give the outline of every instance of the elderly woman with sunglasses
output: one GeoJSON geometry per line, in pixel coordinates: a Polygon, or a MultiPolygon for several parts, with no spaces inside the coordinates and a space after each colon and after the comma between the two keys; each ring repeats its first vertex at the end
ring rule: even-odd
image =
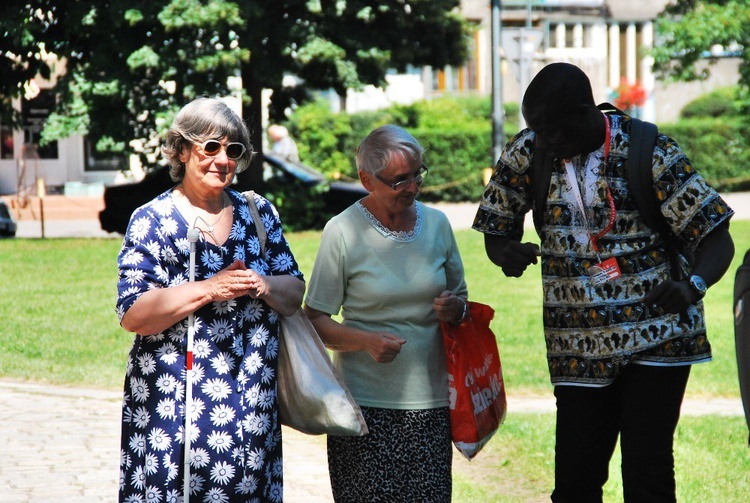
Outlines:
{"type": "Polygon", "coordinates": [[[122,327],[136,334],[127,365],[122,419],[120,501],[282,501],[282,465],[281,428],[276,407],[276,374],[280,315],[290,315],[300,306],[304,290],[302,275],[283,235],[280,219],[274,207],[263,197],[253,195],[268,236],[265,256],[261,256],[258,236],[245,196],[229,188],[236,173],[248,167],[252,153],[246,125],[224,102],[204,97],[187,104],[177,115],[161,150],[171,165],[171,175],[178,185],[133,212],[118,259],[119,271],[117,311],[122,327]]]}
{"type": "Polygon", "coordinates": [[[460,323],[466,315],[466,287],[463,266],[450,224],[443,213],[415,201],[428,170],[422,160],[423,148],[412,135],[398,126],[386,125],[372,131],[361,143],[355,156],[360,179],[370,194],[326,223],[305,300],[305,310],[327,346],[334,351],[334,361],[367,421],[370,434],[363,437],[328,436],[328,463],[335,502],[448,502],[451,498],[451,468],[452,452],[446,360],[439,322],[460,323]],[[341,312],[341,322],[331,318],[341,312]]]}

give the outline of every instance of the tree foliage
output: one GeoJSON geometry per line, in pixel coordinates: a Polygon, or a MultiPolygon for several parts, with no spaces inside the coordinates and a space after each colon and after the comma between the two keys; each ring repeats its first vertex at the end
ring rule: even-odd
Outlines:
{"type": "Polygon", "coordinates": [[[388,69],[404,69],[409,65],[459,65],[466,57],[466,27],[456,11],[459,0],[257,0],[102,0],[93,3],[75,0],[5,0],[0,12],[0,97],[4,123],[19,118],[10,116],[10,101],[24,94],[24,84],[37,74],[47,78],[54,73],[46,54],[53,53],[66,68],[55,89],[59,97],[57,112],[48,123],[43,136],[52,140],[78,132],[100,137],[99,148],[140,152],[146,162],[153,161],[157,138],[180,106],[199,95],[229,95],[229,77],[242,77],[243,116],[249,121],[255,150],[262,148],[262,89],[272,90],[271,120],[282,120],[289,108],[308,100],[315,89],[333,89],[343,97],[348,89],[357,89],[367,85],[383,85],[388,69]]]}
{"type": "Polygon", "coordinates": [[[746,0],[675,0],[666,7],[664,14],[657,19],[657,33],[661,41],[654,50],[655,69],[661,76],[683,81],[704,80],[710,73],[710,65],[716,62],[720,56],[713,51],[716,46],[720,46],[726,51],[732,51],[741,59],[739,84],[747,103],[750,93],[750,3],[746,0]]]}

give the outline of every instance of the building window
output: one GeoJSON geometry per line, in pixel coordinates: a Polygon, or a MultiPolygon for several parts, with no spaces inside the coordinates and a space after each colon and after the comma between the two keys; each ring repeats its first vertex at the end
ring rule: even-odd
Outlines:
{"type": "Polygon", "coordinates": [[[127,158],[125,154],[118,155],[110,152],[99,152],[96,147],[99,140],[100,136],[87,135],[84,140],[85,171],[115,171],[126,170],[128,166],[127,158]]]}
{"type": "Polygon", "coordinates": [[[594,44],[593,35],[593,28],[591,24],[575,23],[559,23],[552,26],[552,33],[554,37],[554,47],[562,49],[565,48],[569,49],[578,48],[592,48],[594,44]]]}
{"type": "Polygon", "coordinates": [[[466,63],[461,67],[447,67],[443,69],[433,70],[432,81],[432,90],[437,92],[454,91],[473,91],[479,89],[478,60],[479,36],[478,30],[475,30],[468,41],[468,57],[466,63]]]}
{"type": "Polygon", "coordinates": [[[4,126],[0,127],[0,159],[13,159],[15,150],[14,145],[13,130],[4,126]]]}
{"type": "Polygon", "coordinates": [[[53,141],[44,145],[40,145],[40,134],[47,119],[54,109],[56,101],[54,91],[47,89],[42,89],[35,98],[28,100],[23,98],[21,108],[23,125],[25,149],[29,157],[37,157],[40,159],[58,159],[58,141],[53,141]]]}

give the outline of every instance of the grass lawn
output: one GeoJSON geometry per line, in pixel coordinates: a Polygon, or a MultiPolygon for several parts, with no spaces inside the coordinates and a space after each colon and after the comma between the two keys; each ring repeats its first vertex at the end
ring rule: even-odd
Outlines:
{"type": "MultiPolygon", "coordinates": [[[[134,337],[120,328],[114,310],[119,239],[13,239],[0,241],[0,378],[83,386],[119,390],[122,385],[126,357],[134,337]]],[[[541,325],[541,286],[538,267],[531,268],[523,278],[507,278],[485,257],[482,235],[469,229],[455,233],[466,268],[470,299],[492,305],[497,312],[492,326],[498,338],[508,394],[551,396],[541,325]]],[[[511,410],[505,423],[483,452],[470,463],[460,459],[455,465],[455,502],[524,502],[547,501],[553,475],[554,414],[515,414],[511,410]]],[[[678,500],[689,502],[745,502],[750,494],[750,451],[747,447],[747,428],[742,417],[704,416],[682,418],[676,436],[678,500]]],[[[709,334],[714,350],[714,362],[694,367],[688,388],[688,397],[739,397],[732,306],[734,276],[745,251],[750,248],[750,222],[738,221],[731,228],[737,250],[733,265],[720,283],[709,290],[706,300],[709,334]]],[[[317,231],[287,235],[304,274],[310,273],[319,241],[317,231]]],[[[618,471],[619,458],[613,459],[610,482],[606,488],[605,501],[622,500],[618,471]]]]}

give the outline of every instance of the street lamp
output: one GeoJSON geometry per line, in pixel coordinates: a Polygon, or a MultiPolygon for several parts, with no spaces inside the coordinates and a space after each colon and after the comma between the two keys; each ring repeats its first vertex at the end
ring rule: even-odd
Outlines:
{"type": "Polygon", "coordinates": [[[492,163],[493,168],[499,158],[504,144],[504,113],[502,99],[501,58],[501,11],[502,5],[501,0],[491,0],[491,41],[492,95],[492,163]]]}

